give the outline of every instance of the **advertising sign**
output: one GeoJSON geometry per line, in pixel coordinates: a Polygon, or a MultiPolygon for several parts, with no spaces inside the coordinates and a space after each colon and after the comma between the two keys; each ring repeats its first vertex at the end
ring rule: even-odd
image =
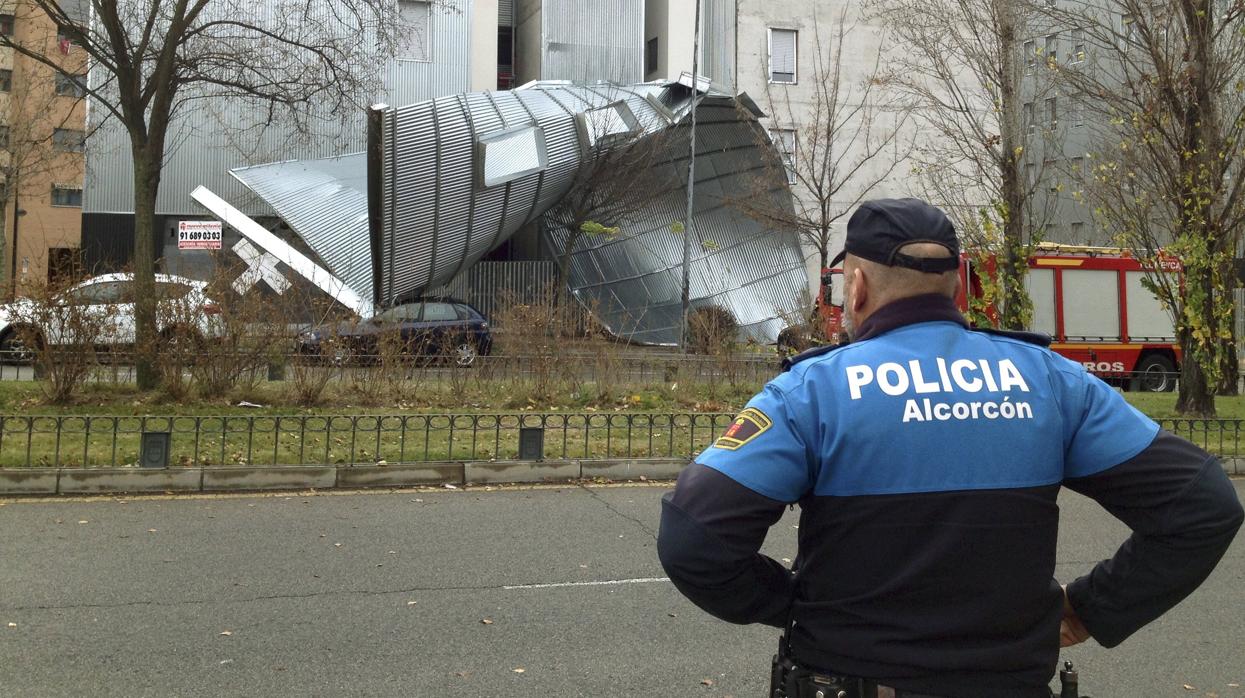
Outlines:
{"type": "Polygon", "coordinates": [[[178,221],[178,250],[222,249],[223,225],[220,221],[178,221]]]}

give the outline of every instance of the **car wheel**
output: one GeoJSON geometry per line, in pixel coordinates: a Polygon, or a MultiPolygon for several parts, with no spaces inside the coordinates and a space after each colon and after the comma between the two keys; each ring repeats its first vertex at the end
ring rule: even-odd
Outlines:
{"type": "Polygon", "coordinates": [[[342,343],[334,343],[329,350],[327,357],[330,363],[335,366],[344,366],[349,364],[354,360],[354,356],[349,346],[342,343]]]}
{"type": "Polygon", "coordinates": [[[454,349],[453,358],[456,365],[462,367],[470,366],[475,362],[479,355],[479,353],[474,343],[467,341],[462,341],[454,349]]]}
{"type": "Polygon", "coordinates": [[[0,340],[0,362],[19,365],[28,365],[34,363],[36,356],[36,349],[43,339],[36,333],[26,337],[23,332],[16,328],[7,332],[0,340]],[[35,346],[29,346],[26,339],[33,338],[35,346]]]}
{"type": "Polygon", "coordinates": [[[1176,383],[1175,367],[1172,361],[1162,354],[1152,354],[1144,358],[1137,366],[1137,386],[1139,390],[1147,392],[1168,392],[1174,390],[1176,383]]]}

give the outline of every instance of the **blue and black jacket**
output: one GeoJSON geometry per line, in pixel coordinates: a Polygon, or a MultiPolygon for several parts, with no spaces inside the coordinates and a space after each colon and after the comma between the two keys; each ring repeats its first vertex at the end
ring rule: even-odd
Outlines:
{"type": "Polygon", "coordinates": [[[800,664],[823,671],[877,679],[901,689],[958,697],[1045,696],[1058,659],[1063,594],[1054,576],[1060,486],[1096,500],[1134,530],[1117,554],[1068,586],[1069,599],[1096,641],[1112,647],[1192,593],[1220,559],[1243,520],[1240,501],[1216,458],[1163,430],[1080,366],[1029,340],[970,330],[949,298],[923,295],[886,305],[863,322],[858,341],[797,362],[752,399],[727,432],[683,471],[674,492],[664,498],[659,547],[662,564],[678,589],[705,611],[733,623],[793,624],[791,650],[800,664]],[[793,502],[801,506],[796,573],[758,552],[768,529],[793,502]]]}

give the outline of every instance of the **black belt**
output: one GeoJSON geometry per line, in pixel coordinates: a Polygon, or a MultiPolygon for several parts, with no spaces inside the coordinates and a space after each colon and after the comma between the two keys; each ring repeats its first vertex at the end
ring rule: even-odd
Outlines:
{"type": "Polygon", "coordinates": [[[793,690],[788,698],[944,698],[946,697],[897,689],[868,679],[821,674],[797,668],[793,673],[792,680],[793,690]]]}

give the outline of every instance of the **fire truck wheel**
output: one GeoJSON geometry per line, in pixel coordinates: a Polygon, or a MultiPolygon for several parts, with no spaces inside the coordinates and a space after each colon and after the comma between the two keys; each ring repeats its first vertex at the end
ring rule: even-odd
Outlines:
{"type": "Polygon", "coordinates": [[[1138,364],[1136,370],[1136,385],[1139,390],[1147,392],[1168,392],[1174,390],[1176,383],[1175,366],[1169,358],[1160,354],[1151,354],[1144,357],[1138,364]]]}

